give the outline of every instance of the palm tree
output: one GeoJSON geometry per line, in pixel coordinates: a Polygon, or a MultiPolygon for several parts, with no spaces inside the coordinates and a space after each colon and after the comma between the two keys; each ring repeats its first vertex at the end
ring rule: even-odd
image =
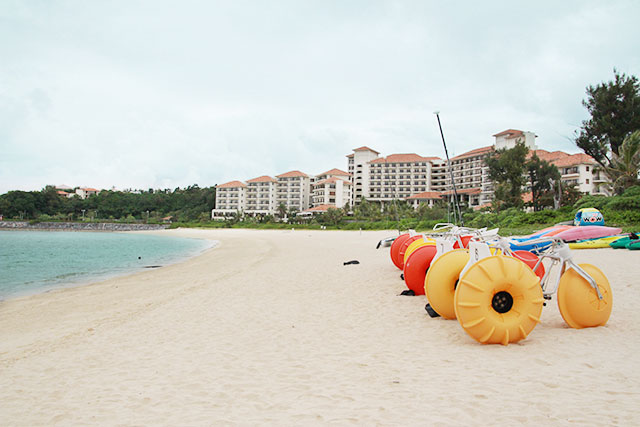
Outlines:
{"type": "Polygon", "coordinates": [[[640,183],[638,176],[640,169],[640,130],[632,133],[625,138],[619,149],[619,154],[612,154],[611,166],[605,168],[605,172],[611,181],[615,192],[621,195],[626,188],[640,183]]]}
{"type": "Polygon", "coordinates": [[[277,210],[280,220],[282,220],[286,217],[287,213],[287,209],[285,204],[282,202],[281,202],[278,207],[277,210]]]}

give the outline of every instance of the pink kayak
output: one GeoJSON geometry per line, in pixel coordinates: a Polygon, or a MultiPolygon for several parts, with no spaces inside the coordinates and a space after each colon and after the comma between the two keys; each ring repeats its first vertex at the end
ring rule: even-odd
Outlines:
{"type": "Polygon", "coordinates": [[[565,241],[571,241],[600,238],[620,234],[622,230],[618,228],[603,226],[598,226],[594,225],[592,226],[577,226],[563,231],[555,235],[557,237],[565,241]]]}

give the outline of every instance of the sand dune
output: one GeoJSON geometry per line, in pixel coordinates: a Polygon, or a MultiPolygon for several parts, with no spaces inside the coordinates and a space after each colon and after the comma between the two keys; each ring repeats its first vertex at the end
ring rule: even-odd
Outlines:
{"type": "Polygon", "coordinates": [[[494,425],[535,424],[640,425],[640,282],[638,275],[640,253],[623,250],[574,251],[578,261],[596,263],[608,276],[614,292],[614,311],[607,326],[579,331],[565,326],[554,300],[543,309],[542,323],[522,342],[504,347],[480,345],[467,336],[457,322],[427,318],[424,297],[396,296],[405,288],[385,249],[375,250],[375,244],[391,232],[273,231],[227,230],[171,230],[162,233],[220,240],[220,246],[186,262],[104,282],[0,303],[0,423],[4,425],[313,425],[334,423],[340,425],[494,425]],[[360,265],[342,265],[353,258],[360,261],[360,265]]]}

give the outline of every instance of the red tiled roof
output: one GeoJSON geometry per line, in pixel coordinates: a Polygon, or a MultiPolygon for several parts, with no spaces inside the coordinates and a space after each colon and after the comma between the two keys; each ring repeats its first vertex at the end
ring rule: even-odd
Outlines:
{"type": "Polygon", "coordinates": [[[523,135],[523,131],[519,130],[512,129],[508,129],[506,130],[501,132],[494,135],[492,136],[494,137],[505,136],[509,139],[515,138],[523,135]]]}
{"type": "Polygon", "coordinates": [[[335,168],[320,174],[318,174],[318,176],[327,175],[332,175],[347,176],[351,176],[351,174],[347,172],[335,168]]]}
{"type": "Polygon", "coordinates": [[[408,197],[408,199],[441,199],[441,193],[436,191],[427,191],[429,192],[424,192],[412,195],[413,196],[408,197]]]}
{"type": "Polygon", "coordinates": [[[251,183],[268,182],[275,182],[277,181],[273,178],[265,175],[266,176],[262,176],[252,179],[248,180],[247,183],[251,183]]]}
{"type": "Polygon", "coordinates": [[[494,150],[494,146],[492,144],[491,146],[487,146],[471,150],[460,155],[454,157],[449,160],[453,161],[459,159],[486,154],[494,150]]]}
{"type": "Polygon", "coordinates": [[[492,206],[492,202],[489,202],[487,203],[473,207],[474,212],[475,211],[479,210],[483,208],[490,207],[492,206]]]}
{"type": "Polygon", "coordinates": [[[308,175],[300,171],[296,170],[292,171],[290,171],[276,176],[277,178],[294,177],[308,177],[308,175]]]}
{"type": "Polygon", "coordinates": [[[586,154],[582,153],[570,155],[566,157],[552,162],[556,167],[564,167],[577,165],[582,164],[596,164],[597,162],[590,156],[586,154]]]}
{"type": "MultiPolygon", "coordinates": [[[[456,190],[457,194],[467,194],[471,195],[480,194],[482,189],[478,188],[468,188],[466,189],[458,189],[456,190]]],[[[449,190],[441,193],[442,196],[446,196],[454,194],[453,190],[449,190]]]]}
{"type": "Polygon", "coordinates": [[[313,186],[322,185],[329,183],[335,183],[339,181],[343,181],[343,185],[352,185],[352,183],[348,181],[340,179],[341,178],[332,177],[315,183],[314,182],[313,186]]]}
{"type": "MultiPolygon", "coordinates": [[[[549,152],[545,150],[535,150],[535,154],[542,160],[546,161],[558,167],[564,167],[582,164],[594,164],[597,162],[592,157],[586,154],[582,153],[570,154],[560,151],[549,152]]],[[[528,159],[533,155],[533,151],[530,151],[527,157],[528,159]]]]}
{"type": "Polygon", "coordinates": [[[348,155],[345,156],[349,158],[354,157],[354,154],[352,153],[348,155]]]}
{"type": "Polygon", "coordinates": [[[302,212],[325,212],[329,209],[332,208],[336,209],[338,208],[334,205],[328,204],[322,204],[324,205],[319,205],[305,210],[302,212]]]}
{"type": "Polygon", "coordinates": [[[399,154],[392,154],[386,157],[375,159],[367,163],[373,164],[384,163],[411,163],[426,162],[440,158],[434,157],[424,157],[414,153],[403,153],[399,154]]]}
{"type": "Polygon", "coordinates": [[[369,151],[377,154],[381,154],[380,153],[368,147],[364,146],[361,147],[353,149],[353,151],[369,151]]]}
{"type": "Polygon", "coordinates": [[[550,152],[542,149],[534,150],[530,151],[527,155],[527,159],[531,158],[534,153],[542,160],[549,162],[563,158],[569,155],[565,152],[559,151],[550,152]]]}
{"type": "Polygon", "coordinates": [[[84,187],[86,188],[81,188],[79,189],[86,191],[84,192],[89,192],[91,191],[96,192],[99,190],[92,188],[88,188],[84,187]]]}
{"type": "Polygon", "coordinates": [[[216,185],[216,188],[229,188],[246,187],[246,184],[236,180],[237,181],[233,181],[225,183],[220,185],[216,185]]]}

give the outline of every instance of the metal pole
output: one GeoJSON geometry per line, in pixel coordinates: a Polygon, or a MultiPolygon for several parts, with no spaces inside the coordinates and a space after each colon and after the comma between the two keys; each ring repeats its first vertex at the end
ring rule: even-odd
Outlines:
{"type": "Polygon", "coordinates": [[[439,116],[439,110],[433,113],[436,115],[441,135],[447,161],[447,165],[450,173],[454,196],[455,208],[454,213],[454,217],[455,217],[456,210],[460,223],[462,227],[464,225],[462,217],[458,200],[457,190],[455,184],[454,176],[450,161],[446,144],[439,116]]]}

